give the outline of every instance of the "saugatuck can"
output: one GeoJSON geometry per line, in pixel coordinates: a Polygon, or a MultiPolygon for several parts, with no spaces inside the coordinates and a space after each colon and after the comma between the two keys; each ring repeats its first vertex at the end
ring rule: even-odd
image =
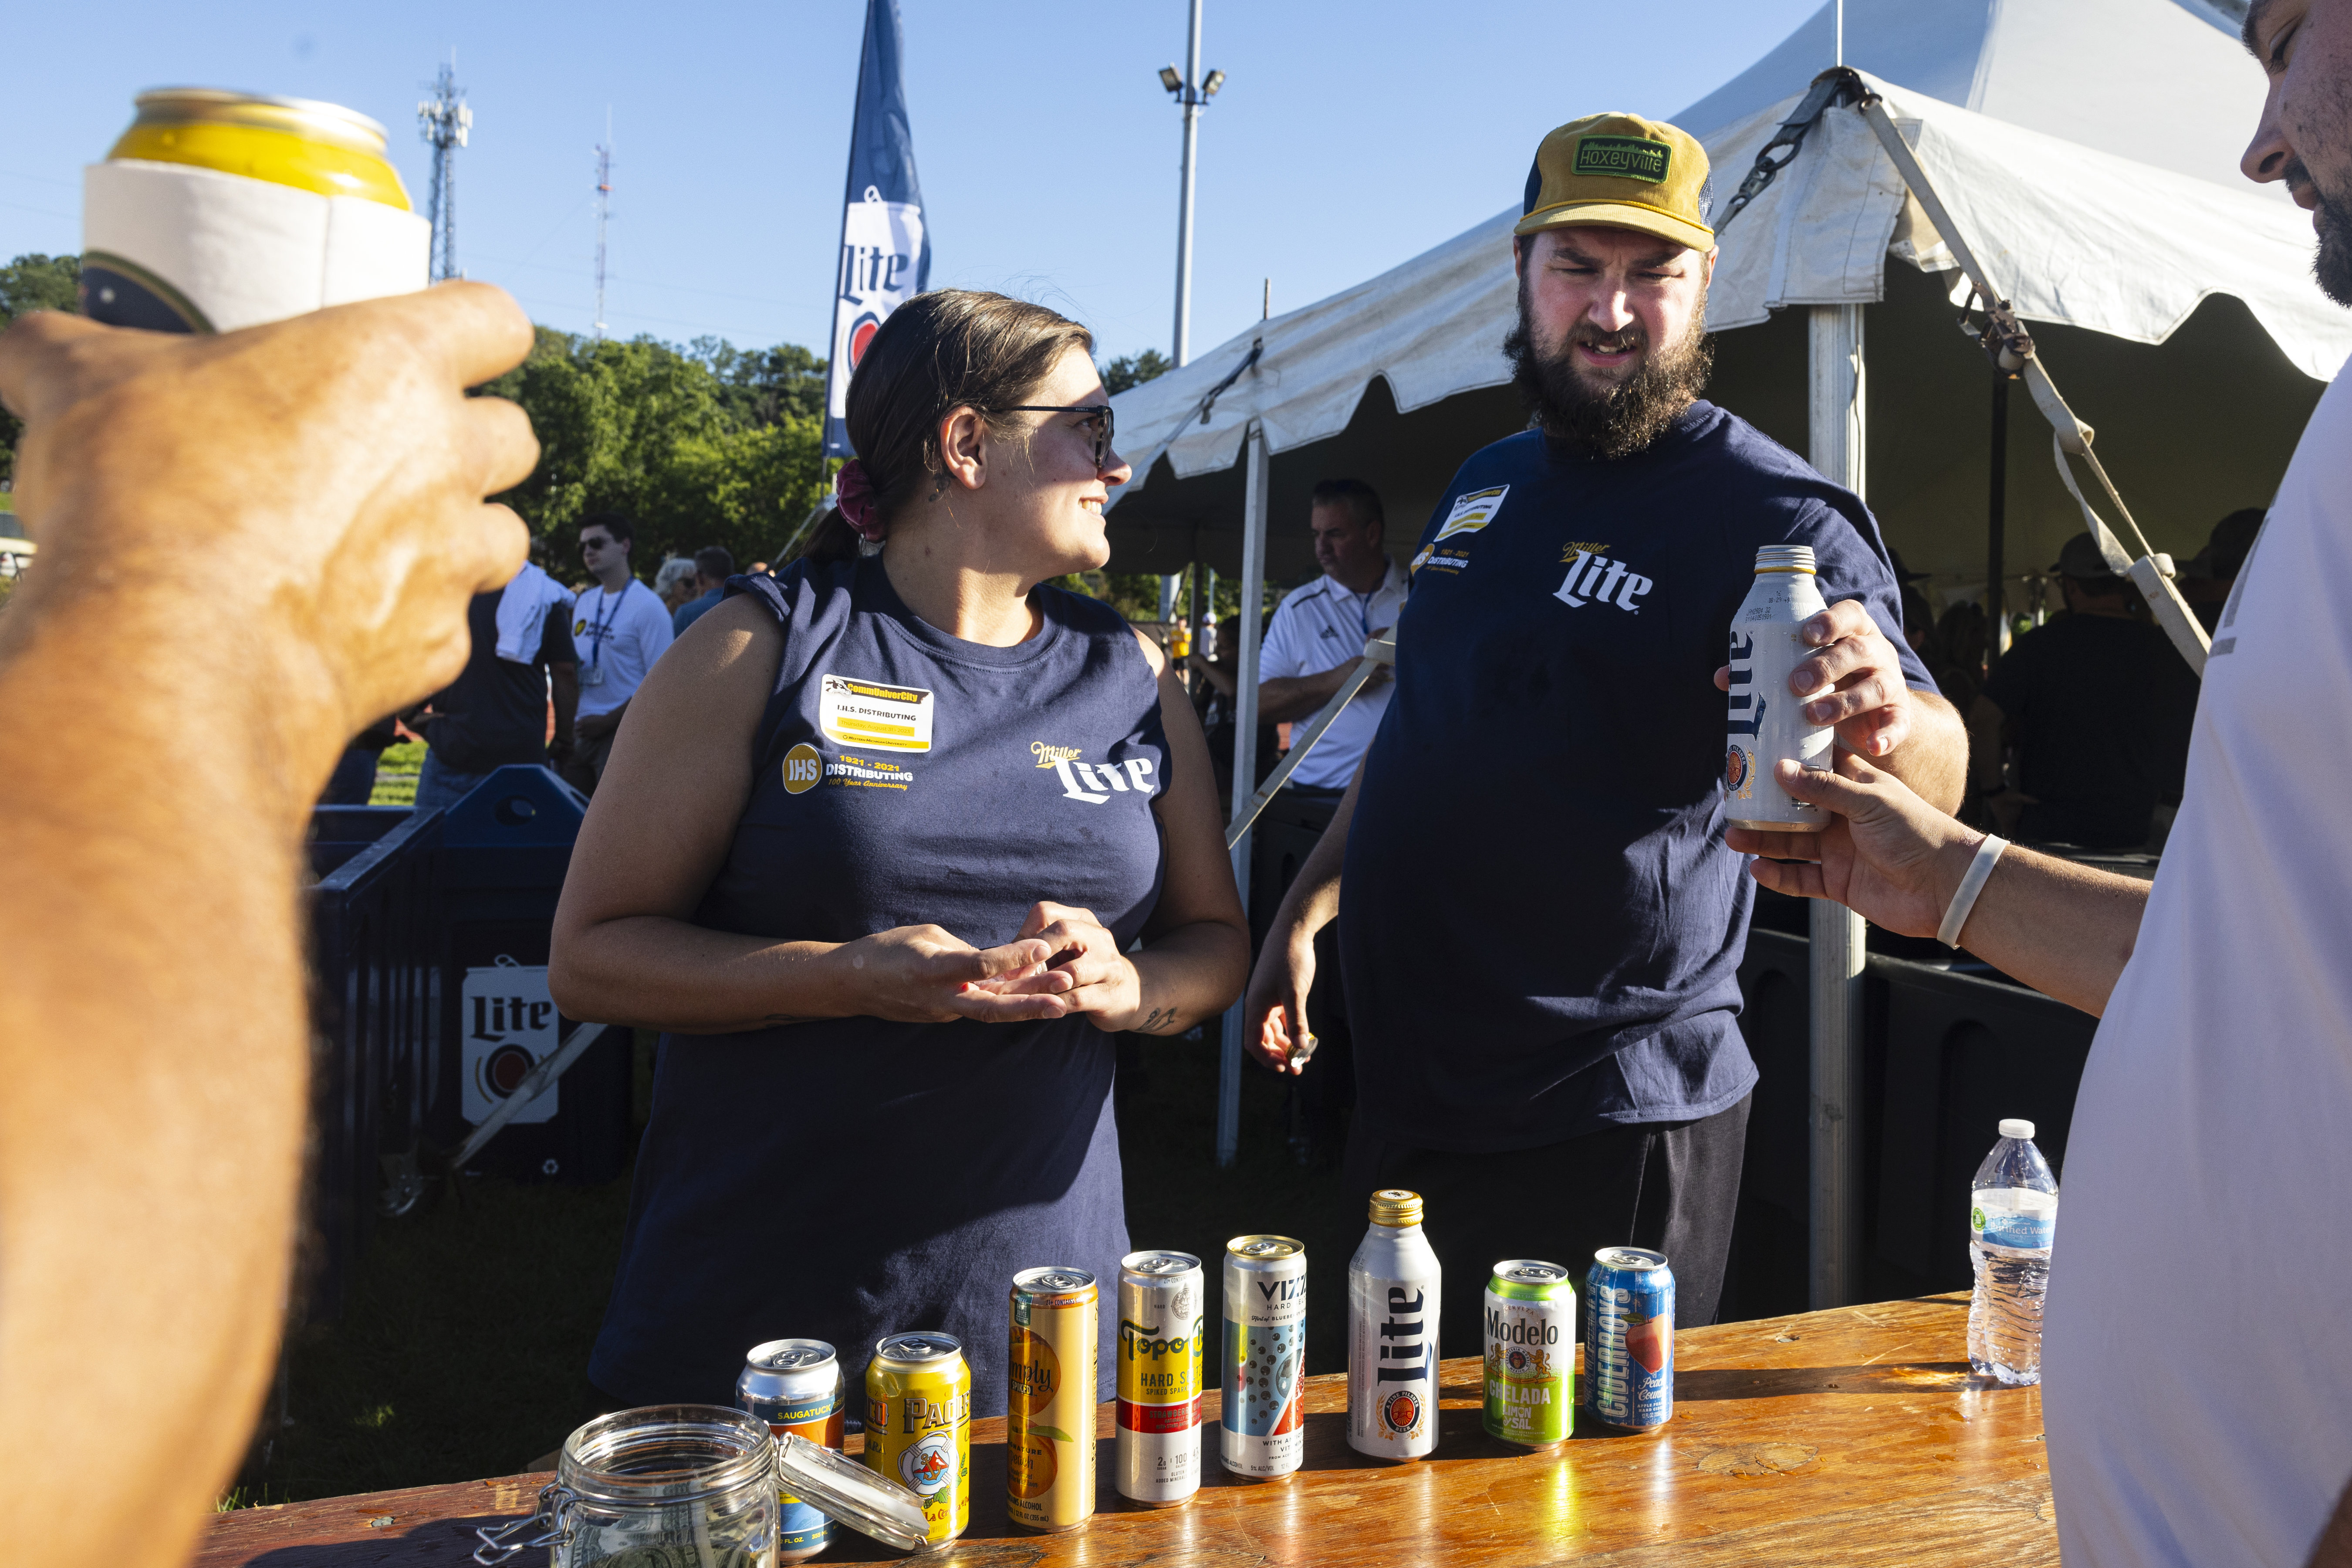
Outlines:
{"type": "MultiPolygon", "coordinates": [[[[834,1346],[822,1341],[783,1338],[751,1348],[736,1386],[736,1407],[768,1425],[773,1436],[789,1433],[838,1452],[844,1446],[844,1379],[834,1346]]],[[[781,1492],[776,1561],[798,1562],[824,1551],[830,1540],[830,1522],[824,1514],[790,1492],[781,1492]]]]}
{"type": "Polygon", "coordinates": [[[1574,1351],[1577,1340],[1576,1302],[1569,1269],[1558,1264],[1521,1258],[1497,1263],[1483,1295],[1483,1333],[1485,1362],[1484,1431],[1497,1439],[1535,1448],[1567,1439],[1572,1433],[1574,1351]]]}
{"type": "Polygon", "coordinates": [[[1307,1300],[1307,1258],[1302,1243],[1281,1236],[1252,1235],[1229,1241],[1222,1268],[1223,1335],[1221,1422],[1218,1430],[1221,1464],[1232,1474],[1268,1479],[1297,1470],[1303,1460],[1303,1348],[1307,1300]]]}
{"type": "Polygon", "coordinates": [[[1376,1458],[1414,1459],[1434,1451],[1438,1434],[1436,1370],[1443,1269],[1422,1228],[1423,1200],[1417,1194],[1391,1188],[1371,1194],[1369,1230],[1349,1267],[1348,1441],[1353,1449],[1376,1458]]]}
{"type": "Polygon", "coordinates": [[[1807,721],[1788,681],[1796,666],[1817,650],[1802,642],[1801,626],[1826,607],[1815,580],[1815,555],[1809,545],[1764,546],[1757,552],[1755,583],[1736,614],[1729,634],[1728,732],[1724,780],[1729,826],[1765,831],[1820,831],[1830,817],[1821,807],[1791,797],[1775,777],[1775,763],[1787,759],[1823,771],[1832,766],[1833,731],[1807,721]]]}
{"type": "Polygon", "coordinates": [[[866,1374],[866,1411],[863,1458],[869,1468],[909,1488],[921,1500],[932,1545],[959,1537],[968,1526],[971,1377],[959,1340],[937,1330],[892,1334],[878,1342],[866,1374]]]}
{"type": "Polygon", "coordinates": [[[199,88],[173,88],[139,94],[136,119],[100,163],[85,168],[81,300],[85,314],[110,324],[177,332],[229,331],[346,302],[419,290],[428,284],[431,226],[413,212],[406,191],[386,156],[384,127],[350,110],[324,102],[199,88]]]}
{"type": "Polygon", "coordinates": [[[1096,1511],[1095,1400],[1099,1294],[1094,1274],[1072,1268],[1031,1268],[1015,1276],[1011,1291],[1008,1357],[1007,1510],[1013,1523],[1050,1533],[1077,1527],[1096,1511]]]}
{"type": "Polygon", "coordinates": [[[1200,1487],[1204,1275],[1197,1257],[1175,1251],[1142,1251],[1123,1258],[1119,1280],[1116,1426],[1118,1490],[1127,1500],[1151,1506],[1167,1506],[1188,1500],[1200,1487]]]}
{"type": "Polygon", "coordinates": [[[1675,1279],[1664,1254],[1646,1249],[1613,1247],[1600,1249],[1587,1277],[1581,1316],[1587,1400],[1596,1419],[1612,1427],[1653,1432],[1667,1424],[1673,1414],[1675,1279]]]}

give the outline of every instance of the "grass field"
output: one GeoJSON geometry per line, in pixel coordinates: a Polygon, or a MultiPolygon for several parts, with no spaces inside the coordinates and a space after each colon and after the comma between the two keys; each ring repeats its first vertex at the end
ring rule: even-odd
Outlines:
{"type": "MultiPolygon", "coordinates": [[[[592,1410],[585,1370],[617,1257],[629,1186],[626,1178],[598,1187],[526,1185],[488,1179],[468,1181],[462,1203],[445,1199],[416,1217],[381,1225],[339,1321],[297,1330],[289,1346],[281,1426],[276,1399],[233,1501],[277,1502],[513,1473],[551,1450],[592,1410]]],[[[1341,1369],[1344,1268],[1365,1227],[1361,1194],[1344,1194],[1329,1166],[1302,1171],[1286,1149],[1285,1088],[1268,1073],[1244,1072],[1241,1162],[1223,1172],[1213,1163],[1216,1052],[1213,1024],[1202,1042],[1123,1037],[1118,1095],[1130,1232],[1137,1247],[1171,1247],[1215,1260],[1228,1237],[1248,1231],[1276,1230],[1305,1241],[1310,1260],[1309,1372],[1341,1369]]],[[[638,1121],[642,1124],[650,1037],[640,1037],[638,1121]]]]}

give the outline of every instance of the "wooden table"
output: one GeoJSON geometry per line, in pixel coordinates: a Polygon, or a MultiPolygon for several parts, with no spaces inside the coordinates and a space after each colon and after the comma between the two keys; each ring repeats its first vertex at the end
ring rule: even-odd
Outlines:
{"type": "MultiPolygon", "coordinates": [[[[1398,1466],[1357,1457],[1344,1443],[1344,1378],[1310,1379],[1305,1469],[1282,1482],[1245,1483],[1223,1474],[1205,1432],[1208,1480],[1192,1503],[1170,1510],[1139,1510],[1117,1498],[1110,1481],[1109,1406],[1102,1407],[1101,1510],[1087,1528],[1057,1536],[1034,1536],[1006,1523],[1002,1418],[973,1423],[971,1522],[966,1536],[926,1563],[1085,1568],[1234,1568],[1303,1563],[1536,1564],[1571,1559],[1615,1565],[2054,1564],[2058,1562],[2038,1390],[2005,1388],[1969,1375],[1964,1351],[1966,1296],[1953,1295],[1718,1326],[1678,1336],[1675,1417],[1663,1432],[1643,1437],[1587,1431],[1549,1454],[1513,1449],[1481,1434],[1478,1362],[1444,1363],[1440,1447],[1431,1459],[1398,1466]]],[[[457,1568],[475,1548],[474,1529],[528,1513],[549,1475],[532,1474],[237,1511],[218,1517],[197,1561],[201,1568],[457,1568]]],[[[897,1560],[878,1544],[843,1530],[820,1562],[897,1560]]]]}

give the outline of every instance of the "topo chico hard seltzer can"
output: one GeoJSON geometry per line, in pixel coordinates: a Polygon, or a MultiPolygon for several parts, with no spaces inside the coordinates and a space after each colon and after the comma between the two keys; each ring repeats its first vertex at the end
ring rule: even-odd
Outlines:
{"type": "Polygon", "coordinates": [[[1031,1268],[1015,1276],[1011,1291],[1008,1357],[1007,1510],[1013,1523],[1046,1533],[1070,1530],[1085,1522],[1096,1509],[1096,1384],[1099,1291],[1094,1274],[1073,1267],[1031,1268]]]}
{"type": "Polygon", "coordinates": [[[933,1545],[959,1537],[969,1525],[971,1376],[959,1340],[940,1331],[920,1331],[890,1335],[878,1342],[866,1374],[866,1410],[864,1459],[868,1468],[912,1489],[922,1502],[933,1545]]]}
{"type": "Polygon", "coordinates": [[[1201,1479],[1201,1418],[1203,1387],[1204,1275],[1198,1258],[1179,1251],[1141,1251],[1123,1258],[1119,1279],[1116,1425],[1116,1485],[1122,1498],[1152,1507],[1182,1503],[1197,1492],[1201,1479]]]}
{"type": "Polygon", "coordinates": [[[1757,552],[1755,583],[1735,616],[1729,634],[1728,738],[1724,779],[1729,826],[1766,831],[1817,831],[1826,826],[1830,816],[1821,807],[1791,797],[1775,777],[1775,763],[1793,759],[1810,769],[1832,767],[1833,730],[1804,720],[1801,700],[1790,690],[1789,679],[1796,666],[1817,650],[1804,644],[1799,628],[1826,607],[1816,583],[1814,552],[1807,545],[1761,547],[1757,552]]]}
{"type": "Polygon", "coordinates": [[[1484,1431],[1499,1440],[1532,1447],[1547,1447],[1568,1438],[1572,1434],[1574,1352],[1577,1340],[1576,1304],[1570,1271],[1559,1264],[1518,1258],[1497,1263],[1484,1293],[1483,1332],[1485,1361],[1484,1431]]]}
{"type": "Polygon", "coordinates": [[[139,94],[136,118],[101,163],[85,168],[80,300],[88,316],[110,324],[177,332],[230,331],[338,304],[423,289],[428,283],[431,233],[386,157],[384,127],[348,109],[322,102],[200,88],[173,88],[139,94]]]}
{"type": "Polygon", "coordinates": [[[1581,1316],[1587,1402],[1594,1416],[1608,1426],[1634,1431],[1654,1431],[1668,1423],[1673,1414],[1675,1279],[1664,1254],[1647,1249],[1614,1247],[1600,1249],[1587,1277],[1581,1316]]]}
{"type": "MultiPolygon", "coordinates": [[[[836,1451],[843,1448],[845,1423],[844,1379],[834,1346],[822,1341],[784,1338],[764,1342],[750,1350],[736,1385],[736,1407],[768,1424],[772,1435],[793,1434],[836,1451]]],[[[792,1494],[781,1493],[777,1562],[799,1562],[823,1551],[830,1542],[830,1522],[824,1514],[792,1494]]]]}
{"type": "Polygon", "coordinates": [[[1381,1458],[1413,1459],[1433,1452],[1438,1434],[1437,1370],[1442,1268],[1422,1227],[1423,1200],[1416,1193],[1392,1189],[1372,1194],[1368,1232],[1349,1267],[1348,1441],[1354,1450],[1381,1458]]]}
{"type": "Polygon", "coordinates": [[[1223,1341],[1221,1422],[1218,1430],[1221,1464],[1231,1473],[1262,1479],[1298,1470],[1304,1458],[1303,1358],[1307,1298],[1307,1258],[1303,1244],[1289,1237],[1254,1234],[1229,1241],[1223,1266],[1223,1341]]]}

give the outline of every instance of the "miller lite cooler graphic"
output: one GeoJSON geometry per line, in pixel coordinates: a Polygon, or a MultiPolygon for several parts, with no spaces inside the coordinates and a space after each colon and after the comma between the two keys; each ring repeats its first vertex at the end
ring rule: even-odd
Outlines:
{"type": "MultiPolygon", "coordinates": [[[[478,1125],[513,1092],[541,1058],[552,1054],[559,1042],[558,1012],[549,994],[546,965],[525,966],[502,954],[492,966],[467,968],[461,988],[461,1113],[468,1125],[478,1125]]],[[[561,1079],[550,1083],[515,1113],[509,1124],[547,1122],[558,1113],[561,1079]]]]}
{"type": "Polygon", "coordinates": [[[1353,1449],[1371,1457],[1402,1460],[1423,1458],[1435,1449],[1437,1436],[1437,1371],[1441,1266],[1422,1228],[1423,1200],[1416,1193],[1385,1189],[1371,1195],[1370,1228],[1349,1268],[1348,1441],[1353,1449]]]}
{"type": "Polygon", "coordinates": [[[1815,552],[1806,545],[1766,546],[1757,552],[1755,583],[1735,616],[1728,639],[1729,686],[1725,786],[1727,822],[1731,826],[1770,832],[1817,832],[1828,826],[1829,812],[1790,795],[1776,779],[1775,763],[1794,759],[1807,768],[1827,770],[1833,765],[1833,731],[1803,719],[1803,702],[1788,685],[1794,668],[1815,651],[1802,641],[1801,626],[1827,607],[1815,582],[1815,552]]]}

